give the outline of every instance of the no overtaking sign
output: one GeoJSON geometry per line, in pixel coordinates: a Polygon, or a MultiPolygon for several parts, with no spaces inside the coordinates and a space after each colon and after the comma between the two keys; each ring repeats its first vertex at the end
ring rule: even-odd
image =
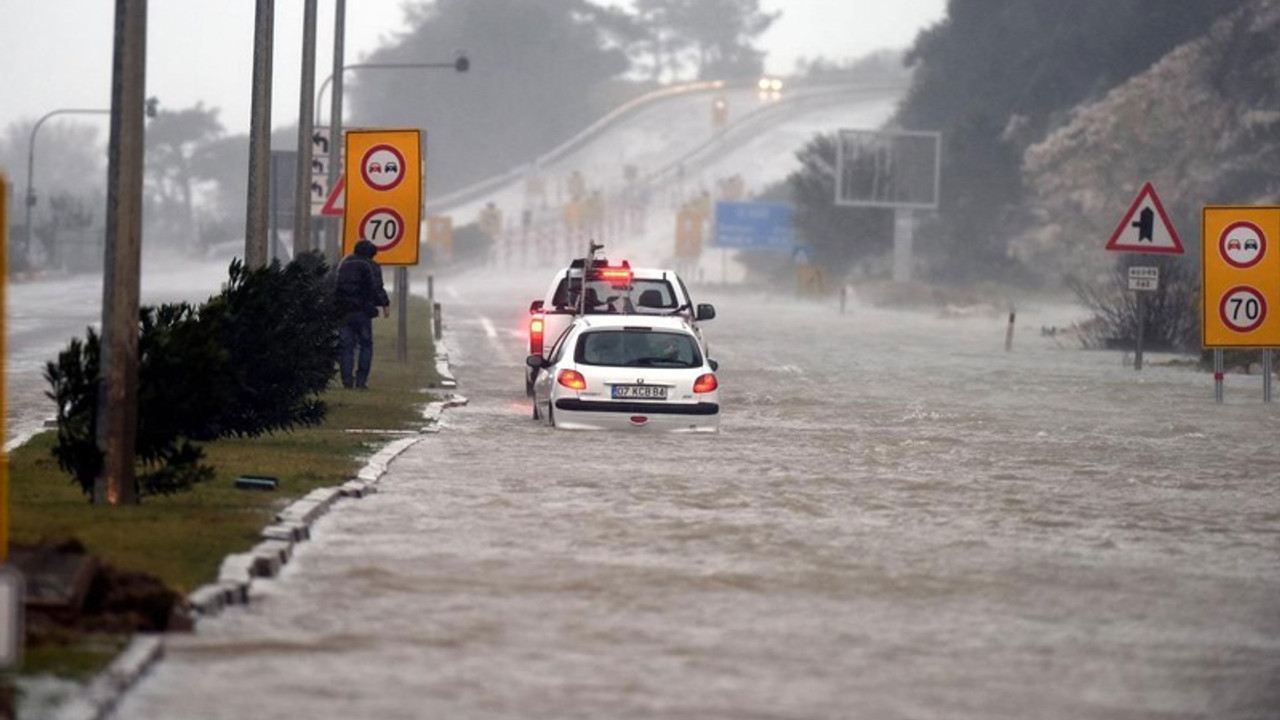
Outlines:
{"type": "Polygon", "coordinates": [[[1280,255],[1275,244],[1280,237],[1280,207],[1250,206],[1211,206],[1204,208],[1202,216],[1202,261],[1203,265],[1202,310],[1203,344],[1206,348],[1237,347],[1263,348],[1280,346],[1280,319],[1270,314],[1270,310],[1280,306],[1280,255]]]}
{"type": "Polygon", "coordinates": [[[379,248],[377,259],[381,265],[417,265],[422,195],[422,165],[421,130],[407,130],[353,130],[346,133],[346,159],[345,176],[347,180],[344,220],[343,254],[351,252],[358,240],[367,239],[379,248]]]}

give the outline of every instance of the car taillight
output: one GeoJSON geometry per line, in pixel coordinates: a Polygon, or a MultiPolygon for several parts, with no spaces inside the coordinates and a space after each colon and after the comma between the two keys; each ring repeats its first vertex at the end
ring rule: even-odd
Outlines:
{"type": "Polygon", "coordinates": [[[557,377],[557,382],[564,387],[575,390],[584,390],[586,387],[585,379],[578,371],[565,369],[561,371],[557,377]]]}
{"type": "Polygon", "coordinates": [[[707,393],[717,390],[718,386],[716,375],[708,373],[698,377],[693,386],[693,393],[707,393]]]}
{"type": "Polygon", "coordinates": [[[542,355],[544,339],[544,321],[542,316],[536,316],[530,319],[529,330],[529,350],[530,354],[542,355]]]}

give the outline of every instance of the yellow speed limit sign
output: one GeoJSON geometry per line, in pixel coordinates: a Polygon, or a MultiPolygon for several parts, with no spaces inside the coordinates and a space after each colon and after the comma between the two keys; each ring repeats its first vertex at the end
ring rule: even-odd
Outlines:
{"type": "Polygon", "coordinates": [[[1258,206],[1206,206],[1202,215],[1202,310],[1203,345],[1207,348],[1236,347],[1280,347],[1280,207],[1258,206]]]}
{"type": "Polygon", "coordinates": [[[352,252],[356,242],[362,239],[371,240],[378,248],[377,261],[382,265],[414,265],[418,264],[422,197],[422,165],[421,130],[350,130],[345,135],[345,164],[346,192],[344,216],[343,255],[352,252]]]}

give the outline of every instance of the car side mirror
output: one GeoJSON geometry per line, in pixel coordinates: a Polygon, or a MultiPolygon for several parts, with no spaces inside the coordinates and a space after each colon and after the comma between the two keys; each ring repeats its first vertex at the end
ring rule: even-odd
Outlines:
{"type": "Polygon", "coordinates": [[[538,354],[529,354],[526,359],[526,364],[533,368],[540,369],[547,366],[547,360],[538,354]]]}
{"type": "Polygon", "coordinates": [[[544,300],[535,300],[530,303],[529,311],[531,314],[539,312],[543,310],[544,304],[544,300]]]}
{"type": "Polygon", "coordinates": [[[703,303],[697,305],[695,319],[699,321],[710,320],[716,318],[716,312],[714,306],[711,304],[703,303]]]}
{"type": "Polygon", "coordinates": [[[710,367],[713,372],[717,372],[719,368],[719,362],[713,359],[708,359],[708,363],[710,367]]]}

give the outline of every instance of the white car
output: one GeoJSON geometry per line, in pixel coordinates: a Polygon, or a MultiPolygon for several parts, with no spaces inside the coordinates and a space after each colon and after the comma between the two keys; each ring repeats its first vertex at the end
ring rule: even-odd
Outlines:
{"type": "Polygon", "coordinates": [[[547,357],[535,353],[528,356],[526,364],[539,370],[533,387],[534,417],[559,428],[649,430],[685,432],[718,432],[720,409],[716,362],[706,357],[699,339],[685,319],[672,316],[588,315],[573,321],[547,357]]]}
{"type": "MultiPolygon", "coordinates": [[[[700,341],[704,355],[708,349],[699,323],[715,318],[715,307],[708,303],[693,304],[683,280],[672,270],[648,268],[632,268],[626,260],[613,266],[601,257],[594,257],[588,270],[584,273],[584,261],[578,258],[555,274],[543,300],[534,300],[530,305],[529,336],[529,353],[548,357],[553,346],[574,319],[584,314],[633,314],[678,316],[688,322],[700,341]]],[[[538,374],[538,367],[526,367],[525,372],[525,394],[532,396],[533,383],[538,374]]]]}

